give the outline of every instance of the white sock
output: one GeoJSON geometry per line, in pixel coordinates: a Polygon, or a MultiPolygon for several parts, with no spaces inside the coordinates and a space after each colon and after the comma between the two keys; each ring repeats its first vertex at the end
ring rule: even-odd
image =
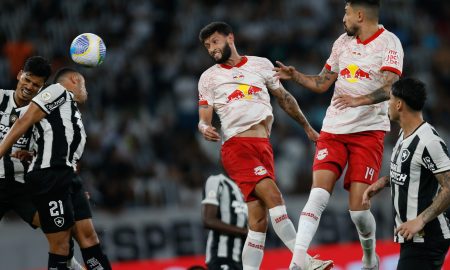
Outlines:
{"type": "Polygon", "coordinates": [[[292,252],[293,252],[295,244],[296,237],[296,233],[295,228],[292,222],[288,216],[285,205],[280,205],[269,209],[269,213],[272,225],[277,235],[290,250],[292,252]]]}
{"type": "Polygon", "coordinates": [[[309,199],[306,204],[301,213],[299,221],[293,257],[291,263],[291,267],[295,264],[301,268],[301,269],[305,269],[306,267],[308,255],[306,253],[313,238],[317,230],[319,223],[321,215],[328,203],[330,195],[325,189],[319,188],[313,188],[310,193],[309,199]]]}
{"type": "Polygon", "coordinates": [[[357,211],[353,211],[349,210],[351,218],[357,229],[359,237],[363,251],[363,257],[362,261],[364,267],[373,267],[376,263],[376,256],[375,251],[376,241],[375,237],[376,229],[376,223],[374,218],[370,210],[357,211]]]}
{"type": "Polygon", "coordinates": [[[242,258],[243,270],[259,270],[263,257],[266,233],[251,231],[253,230],[249,230],[247,236],[243,249],[242,254],[242,258]]]}

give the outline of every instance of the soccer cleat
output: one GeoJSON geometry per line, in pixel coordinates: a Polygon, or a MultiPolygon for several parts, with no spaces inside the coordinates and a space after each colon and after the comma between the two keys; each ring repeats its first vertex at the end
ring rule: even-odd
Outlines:
{"type": "Polygon", "coordinates": [[[86,268],[81,265],[75,258],[76,257],[72,257],[68,264],[69,269],[74,270],[86,270],[86,268]]]}
{"type": "Polygon", "coordinates": [[[362,267],[361,270],[379,270],[379,264],[380,260],[378,255],[376,255],[376,264],[372,267],[362,267]]]}
{"type": "Polygon", "coordinates": [[[334,264],[332,260],[321,260],[317,259],[318,257],[318,255],[313,256],[315,257],[311,257],[311,258],[307,263],[306,268],[303,270],[329,270],[333,268],[334,264]]]}
{"type": "Polygon", "coordinates": [[[334,264],[332,260],[327,260],[325,261],[317,259],[319,255],[315,255],[317,256],[312,257],[308,260],[306,264],[305,269],[301,269],[296,263],[292,263],[289,267],[289,270],[329,270],[333,268],[334,264]]]}

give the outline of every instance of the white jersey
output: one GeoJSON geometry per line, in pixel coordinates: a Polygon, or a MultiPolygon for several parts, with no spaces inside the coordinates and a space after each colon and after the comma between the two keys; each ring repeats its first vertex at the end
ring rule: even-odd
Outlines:
{"type": "Polygon", "coordinates": [[[201,75],[198,86],[199,92],[199,105],[209,105],[213,107],[220,119],[225,141],[237,134],[247,130],[254,125],[259,123],[265,120],[266,128],[270,135],[273,118],[272,108],[270,102],[270,96],[267,87],[274,89],[279,88],[281,85],[278,79],[274,77],[273,65],[268,59],[254,56],[244,56],[239,64],[233,67],[222,64],[217,64],[211,67],[201,75]]]}
{"type": "MultiPolygon", "coordinates": [[[[371,37],[362,42],[356,37],[349,36],[345,33],[338,38],[333,45],[332,52],[325,66],[329,70],[339,74],[336,82],[333,97],[340,95],[361,96],[369,94],[381,88],[383,84],[381,80],[383,71],[388,71],[396,73],[400,76],[402,72],[404,53],[399,39],[392,33],[380,26],[379,30],[371,37]]],[[[390,124],[387,113],[387,101],[376,104],[368,105],[351,108],[339,109],[330,104],[323,122],[322,130],[329,133],[338,134],[346,134],[371,130],[377,130],[390,131],[390,124]]]]}

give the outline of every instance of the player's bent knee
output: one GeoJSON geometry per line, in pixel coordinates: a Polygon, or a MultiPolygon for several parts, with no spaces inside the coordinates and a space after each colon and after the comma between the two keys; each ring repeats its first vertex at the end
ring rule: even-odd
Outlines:
{"type": "Polygon", "coordinates": [[[267,218],[263,218],[259,219],[250,221],[249,219],[248,225],[250,229],[250,230],[258,232],[266,232],[268,227],[268,225],[267,218]]]}

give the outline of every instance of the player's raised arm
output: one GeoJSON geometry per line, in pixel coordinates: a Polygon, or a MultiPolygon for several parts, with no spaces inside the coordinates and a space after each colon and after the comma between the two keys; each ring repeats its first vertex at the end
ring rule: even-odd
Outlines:
{"type": "Polygon", "coordinates": [[[279,88],[271,89],[269,86],[268,89],[270,92],[276,99],[278,103],[284,111],[288,113],[291,117],[303,127],[308,137],[312,141],[317,141],[319,134],[314,130],[301,110],[295,98],[280,84],[279,88]]]}
{"type": "Polygon", "coordinates": [[[218,132],[217,133],[216,128],[211,125],[213,114],[213,107],[208,105],[201,105],[199,108],[199,119],[198,128],[199,130],[202,134],[205,139],[211,141],[218,141],[220,140],[220,136],[218,132]]]}
{"type": "Polygon", "coordinates": [[[39,121],[46,116],[45,112],[37,105],[35,103],[31,102],[27,110],[22,117],[16,120],[16,121],[0,144],[0,157],[4,156],[5,154],[24,133],[35,123],[39,121]]]}
{"type": "Polygon", "coordinates": [[[323,93],[327,91],[336,80],[338,76],[338,74],[324,67],[320,74],[316,75],[306,75],[298,71],[292,66],[285,66],[281,61],[276,61],[278,67],[274,67],[274,71],[276,72],[274,76],[284,80],[292,80],[316,93],[323,93]]]}

